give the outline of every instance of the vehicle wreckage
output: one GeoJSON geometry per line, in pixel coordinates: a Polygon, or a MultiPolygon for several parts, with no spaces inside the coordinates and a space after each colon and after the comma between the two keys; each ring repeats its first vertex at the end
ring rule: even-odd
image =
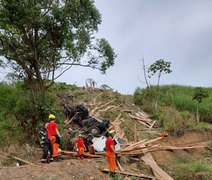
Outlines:
{"type": "MultiPolygon", "coordinates": [[[[110,125],[110,121],[107,119],[105,119],[99,120],[91,116],[89,116],[89,112],[87,108],[83,105],[80,105],[72,106],[68,104],[64,104],[64,111],[66,118],[66,123],[69,127],[70,143],[71,141],[71,140],[75,138],[79,133],[82,134],[85,144],[86,148],[87,148],[94,143],[92,142],[93,138],[97,138],[105,135],[110,125]]],[[[74,143],[75,142],[72,142],[72,147],[74,143]]]]}

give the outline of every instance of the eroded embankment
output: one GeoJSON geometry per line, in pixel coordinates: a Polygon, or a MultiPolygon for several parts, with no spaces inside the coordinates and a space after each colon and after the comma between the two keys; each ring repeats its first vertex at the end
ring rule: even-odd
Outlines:
{"type": "MultiPolygon", "coordinates": [[[[164,145],[181,146],[186,146],[199,145],[201,144],[206,146],[211,144],[212,142],[212,130],[207,130],[203,131],[186,131],[185,134],[179,137],[170,137],[167,142],[161,142],[161,145],[166,146],[164,145]]],[[[204,158],[204,154],[205,148],[193,148],[195,149],[183,150],[164,151],[160,151],[152,152],[152,154],[154,158],[158,164],[171,163],[176,158],[181,157],[193,159],[200,159],[204,158]]]]}

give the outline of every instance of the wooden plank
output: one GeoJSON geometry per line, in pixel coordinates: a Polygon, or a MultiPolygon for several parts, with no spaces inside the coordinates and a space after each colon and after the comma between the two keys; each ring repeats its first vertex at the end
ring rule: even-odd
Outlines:
{"type": "Polygon", "coordinates": [[[135,122],[134,129],[134,141],[137,142],[137,127],[135,122]]]}
{"type": "Polygon", "coordinates": [[[187,146],[181,147],[171,146],[167,146],[155,147],[148,149],[148,152],[158,151],[171,150],[181,150],[194,149],[199,148],[203,148],[206,146],[201,146],[203,145],[199,146],[187,146]]]}
{"type": "Polygon", "coordinates": [[[156,122],[155,120],[151,125],[149,129],[150,130],[151,130],[156,122]]]}
{"type": "MultiPolygon", "coordinates": [[[[125,172],[117,171],[115,172],[120,174],[132,176],[143,178],[154,180],[155,180],[155,177],[142,174],[131,173],[129,172],[123,171],[125,172]]],[[[100,171],[104,172],[105,173],[111,172],[107,169],[100,169],[100,171]]]]}
{"type": "Polygon", "coordinates": [[[134,116],[130,114],[127,114],[132,118],[138,120],[138,122],[149,128],[150,128],[151,125],[147,122],[142,120],[141,118],[134,116]]]}
{"type": "Polygon", "coordinates": [[[2,153],[1,151],[1,154],[4,154],[6,157],[11,158],[12,158],[19,161],[24,163],[27,164],[33,165],[34,164],[30,162],[18,157],[10,155],[6,153],[2,153]]]}
{"type": "Polygon", "coordinates": [[[120,170],[123,172],[124,170],[120,163],[119,162],[117,158],[116,160],[117,164],[120,170]]]}
{"type": "Polygon", "coordinates": [[[148,141],[147,141],[144,143],[145,145],[155,142],[162,139],[160,138],[162,137],[157,137],[159,138],[152,139],[148,141]]]}
{"type": "Polygon", "coordinates": [[[163,180],[173,180],[173,178],[171,177],[157,165],[152,156],[150,153],[145,154],[142,158],[141,156],[141,158],[145,163],[151,167],[156,177],[157,178],[163,180]]]}
{"type": "MultiPolygon", "coordinates": [[[[76,152],[68,151],[63,151],[65,150],[61,151],[61,154],[64,155],[69,155],[75,157],[79,156],[78,155],[76,152]]],[[[104,156],[99,155],[95,155],[88,153],[84,153],[84,157],[91,158],[101,158],[104,156]]]]}
{"type": "Polygon", "coordinates": [[[146,154],[140,158],[146,163],[146,164],[150,166],[154,173],[157,179],[164,180],[172,180],[174,179],[170,176],[158,166],[154,159],[150,153],[146,153],[148,152],[148,149],[144,149],[141,151],[144,151],[142,152],[146,154]]]}
{"type": "Polygon", "coordinates": [[[143,143],[147,140],[145,139],[143,140],[142,140],[138,142],[134,143],[123,149],[121,150],[128,150],[134,148],[132,147],[136,147],[141,144],[145,144],[143,143]]]}

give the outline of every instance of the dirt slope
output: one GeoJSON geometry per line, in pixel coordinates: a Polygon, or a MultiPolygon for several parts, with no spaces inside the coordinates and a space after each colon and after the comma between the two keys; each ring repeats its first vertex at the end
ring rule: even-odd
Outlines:
{"type": "Polygon", "coordinates": [[[56,162],[48,164],[46,164],[39,163],[32,165],[28,165],[17,167],[0,167],[0,179],[3,180],[21,179],[22,180],[34,179],[39,180],[51,180],[56,179],[71,180],[69,179],[78,180],[100,180],[98,179],[104,180],[108,179],[108,176],[102,173],[95,165],[91,160],[87,159],[79,160],[72,159],[70,160],[65,160],[62,162],[56,162]]]}

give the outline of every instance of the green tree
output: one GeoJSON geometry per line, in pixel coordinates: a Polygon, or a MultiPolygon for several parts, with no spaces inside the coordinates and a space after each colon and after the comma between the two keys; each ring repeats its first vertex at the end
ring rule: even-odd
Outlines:
{"type": "Polygon", "coordinates": [[[171,67],[171,62],[168,62],[162,59],[157,60],[155,63],[154,63],[150,65],[150,67],[148,69],[148,75],[149,73],[148,77],[150,78],[156,74],[157,74],[158,79],[157,84],[158,87],[159,85],[161,76],[165,74],[168,74],[172,72],[171,67]]]}
{"type": "Polygon", "coordinates": [[[5,58],[4,61],[10,64],[16,74],[17,74],[27,82],[33,94],[38,91],[43,92],[49,84],[45,84],[45,80],[49,80],[54,81],[72,66],[77,66],[90,67],[95,69],[99,69],[104,74],[108,68],[114,64],[115,55],[113,49],[105,39],[94,39],[94,33],[98,30],[98,26],[101,22],[101,17],[99,12],[95,7],[92,0],[53,0],[49,1],[37,0],[1,0],[0,11],[0,56],[5,58]]]}
{"type": "Polygon", "coordinates": [[[197,103],[196,108],[196,119],[198,123],[199,121],[199,106],[201,102],[202,104],[203,99],[209,97],[209,95],[206,89],[205,89],[201,87],[198,87],[194,89],[193,96],[193,100],[196,100],[197,103]]]}
{"type": "Polygon", "coordinates": [[[45,96],[47,88],[59,77],[73,66],[77,66],[88,67],[100,70],[100,72],[105,73],[108,68],[114,65],[114,61],[116,56],[113,49],[106,39],[95,39],[94,36],[98,30],[98,26],[101,22],[101,17],[99,12],[94,5],[94,0],[29,0],[1,0],[0,5],[0,63],[4,62],[5,65],[9,66],[18,77],[18,79],[23,79],[30,91],[32,96],[32,100],[36,103],[37,99],[43,99],[40,97],[45,96]]]}

